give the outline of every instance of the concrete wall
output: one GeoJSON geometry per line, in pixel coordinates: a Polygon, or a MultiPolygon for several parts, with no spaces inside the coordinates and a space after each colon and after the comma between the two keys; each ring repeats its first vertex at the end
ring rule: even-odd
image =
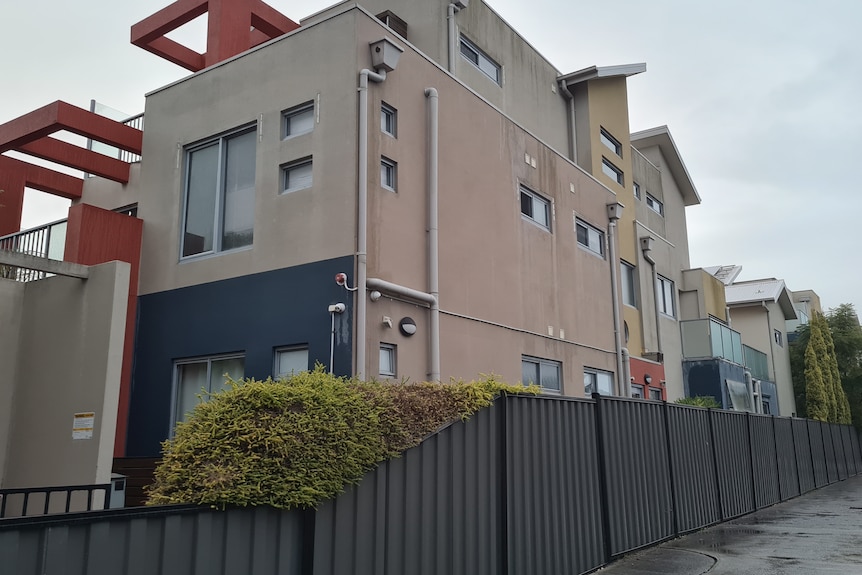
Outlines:
{"type": "Polygon", "coordinates": [[[14,390],[10,408],[5,466],[2,471],[2,486],[6,488],[104,483],[110,480],[121,369],[130,266],[122,261],[89,267],[90,275],[87,280],[56,276],[10,289],[3,283],[1,302],[20,302],[20,315],[8,325],[17,326],[15,332],[3,329],[1,349],[7,347],[7,339],[18,340],[17,371],[13,380],[14,390]],[[72,440],[73,415],[82,412],[96,412],[93,439],[72,440]]]}
{"type": "Polygon", "coordinates": [[[732,306],[730,310],[732,328],[741,333],[743,343],[767,354],[768,365],[771,377],[776,386],[778,398],[778,409],[781,416],[790,416],[796,412],[796,408],[790,369],[789,348],[786,336],[784,315],[779,304],[775,302],[767,302],[765,308],[759,304],[732,306]],[[780,330],[782,345],[777,344],[774,337],[774,330],[780,330]]]}
{"type": "Polygon", "coordinates": [[[683,270],[680,291],[680,320],[706,319],[711,316],[723,321],[727,322],[726,303],[723,284],[713,276],[701,269],[683,270]]]}
{"type": "Polygon", "coordinates": [[[11,428],[15,387],[18,380],[18,373],[21,321],[23,308],[25,284],[16,281],[5,279],[0,279],[0,326],[4,326],[0,330],[0,366],[2,366],[2,377],[0,377],[0,488],[5,484],[3,480],[11,434],[11,428]]]}

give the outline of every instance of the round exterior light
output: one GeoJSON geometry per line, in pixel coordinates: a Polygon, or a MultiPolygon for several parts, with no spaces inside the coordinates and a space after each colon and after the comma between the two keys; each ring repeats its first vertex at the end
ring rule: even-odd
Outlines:
{"type": "Polygon", "coordinates": [[[417,327],[414,320],[409,317],[405,317],[400,320],[399,325],[399,329],[402,334],[409,337],[415,334],[417,330],[417,327]]]}
{"type": "Polygon", "coordinates": [[[652,379],[650,375],[648,374],[646,374],[644,379],[647,385],[651,384],[652,379]]]}

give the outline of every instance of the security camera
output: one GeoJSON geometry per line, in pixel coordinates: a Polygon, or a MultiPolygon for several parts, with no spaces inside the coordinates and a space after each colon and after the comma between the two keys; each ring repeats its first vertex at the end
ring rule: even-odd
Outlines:
{"type": "Polygon", "coordinates": [[[329,305],[328,310],[331,313],[343,313],[346,309],[346,305],[343,303],[335,303],[337,304],[329,305]]]}

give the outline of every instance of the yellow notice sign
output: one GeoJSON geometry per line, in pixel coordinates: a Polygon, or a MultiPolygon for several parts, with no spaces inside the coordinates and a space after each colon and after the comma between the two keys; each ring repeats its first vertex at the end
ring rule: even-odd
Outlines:
{"type": "Polygon", "coordinates": [[[81,440],[92,439],[94,429],[95,413],[93,412],[74,413],[72,436],[72,440],[81,440]]]}

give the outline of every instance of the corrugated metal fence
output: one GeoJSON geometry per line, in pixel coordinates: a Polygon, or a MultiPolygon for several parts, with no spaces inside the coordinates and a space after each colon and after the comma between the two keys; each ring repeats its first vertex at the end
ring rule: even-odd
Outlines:
{"type": "Polygon", "coordinates": [[[309,513],[262,508],[219,511],[189,507],[161,507],[0,521],[0,566],[17,575],[54,574],[135,574],[388,575],[412,574],[541,575],[581,573],[593,570],[623,553],[762,508],[857,474],[862,468],[859,437],[851,427],[804,420],[710,410],[648,401],[611,398],[582,399],[506,396],[467,422],[450,425],[417,447],[369,472],[360,484],[309,513]]]}

